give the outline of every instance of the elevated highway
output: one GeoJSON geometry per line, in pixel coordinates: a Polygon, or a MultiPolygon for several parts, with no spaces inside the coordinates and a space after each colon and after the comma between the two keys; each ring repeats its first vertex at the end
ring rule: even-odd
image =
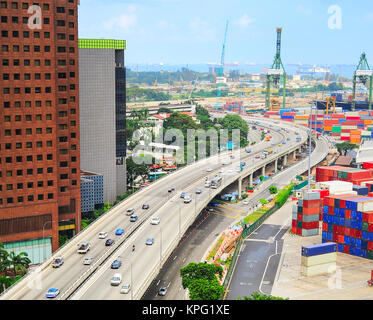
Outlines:
{"type": "Polygon", "coordinates": [[[165,260],[177,244],[185,231],[208,203],[227,186],[236,181],[240,182],[247,176],[252,177],[255,172],[270,164],[290,155],[301,148],[307,141],[307,134],[304,128],[295,128],[291,125],[282,123],[277,127],[286,128],[292,133],[286,135],[282,132],[273,132],[274,125],[269,121],[261,120],[261,125],[266,126],[272,125],[272,143],[262,142],[252,147],[252,153],[248,154],[244,151],[239,152],[230,170],[226,167],[224,173],[219,173],[225,161],[229,161],[229,155],[221,155],[202,160],[169,175],[123,201],[75,237],[67,244],[61,248],[37,270],[31,273],[4,293],[0,299],[45,299],[45,292],[52,287],[60,288],[59,299],[140,299],[147,287],[159,271],[165,260]],[[110,286],[110,279],[117,271],[110,268],[111,263],[119,256],[123,263],[119,271],[123,276],[123,282],[132,284],[131,294],[123,295],[119,293],[119,288],[110,286]],[[272,144],[277,145],[288,138],[292,139],[283,146],[281,151],[265,159],[255,159],[256,155],[272,144]],[[211,177],[218,173],[223,177],[223,184],[217,189],[204,189],[204,183],[206,175],[211,177]],[[93,247],[86,255],[78,255],[76,246],[83,241],[89,241],[93,247]],[[97,238],[100,231],[106,231],[115,242],[113,247],[105,247],[104,240],[97,238]],[[57,256],[63,256],[65,260],[64,266],[57,269],[51,269],[50,263],[57,256]],[[135,223],[130,223],[125,211],[129,208],[134,208],[139,220],[135,223]],[[193,198],[191,204],[184,204],[180,196],[181,191],[189,193],[193,198]],[[89,256],[95,258],[92,266],[85,266],[82,262],[84,258],[89,256]],[[157,215],[162,222],[157,226],[150,225],[150,218],[157,215]],[[236,172],[235,169],[240,162],[245,160],[247,164],[244,171],[236,172]],[[156,240],[152,246],[146,246],[145,242],[148,237],[152,237],[156,240]],[[124,228],[125,232],[122,236],[115,236],[116,228],[124,228]],[[301,142],[296,142],[295,131],[299,131],[301,142]],[[142,210],[142,205],[146,203],[150,205],[150,210],[142,210]],[[168,190],[171,186],[176,189],[175,193],[169,195],[168,190]],[[202,189],[203,193],[198,195],[194,192],[197,187],[202,189]],[[131,246],[136,243],[136,251],[132,252],[131,246]],[[212,172],[207,172],[206,168],[211,168],[212,172]]]}

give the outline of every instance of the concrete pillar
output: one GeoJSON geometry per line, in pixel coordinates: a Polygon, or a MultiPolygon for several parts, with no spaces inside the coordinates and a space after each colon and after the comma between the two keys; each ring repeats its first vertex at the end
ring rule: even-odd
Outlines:
{"type": "Polygon", "coordinates": [[[249,187],[252,188],[253,186],[253,174],[255,173],[252,173],[249,177],[249,187]]]}
{"type": "Polygon", "coordinates": [[[275,161],[275,173],[277,173],[278,169],[278,157],[275,161]]]}
{"type": "Polygon", "coordinates": [[[283,164],[284,166],[287,165],[287,158],[288,160],[287,155],[284,156],[283,164]]]}
{"type": "Polygon", "coordinates": [[[238,179],[238,199],[241,200],[242,198],[242,179],[243,181],[242,177],[238,179]]]}
{"type": "Polygon", "coordinates": [[[265,169],[266,167],[265,164],[262,168],[262,176],[265,176],[266,173],[265,169]]]}
{"type": "Polygon", "coordinates": [[[296,157],[296,149],[293,154],[293,158],[295,161],[296,157]]]}

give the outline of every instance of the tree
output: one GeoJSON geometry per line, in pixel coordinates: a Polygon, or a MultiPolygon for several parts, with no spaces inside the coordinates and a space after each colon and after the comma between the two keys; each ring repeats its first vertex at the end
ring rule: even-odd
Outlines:
{"type": "Polygon", "coordinates": [[[168,114],[173,112],[168,108],[164,107],[161,107],[159,108],[157,113],[159,114],[163,113],[167,113],[168,114]]]}
{"type": "Polygon", "coordinates": [[[277,194],[278,192],[278,188],[275,186],[271,186],[269,189],[270,194],[277,194]]]}
{"type": "Polygon", "coordinates": [[[338,150],[341,154],[341,155],[345,155],[349,149],[350,150],[351,150],[359,148],[358,145],[347,142],[343,142],[343,143],[336,144],[336,146],[338,150]]]}
{"type": "Polygon", "coordinates": [[[189,295],[191,300],[201,300],[205,301],[214,300],[220,300],[224,292],[224,287],[220,284],[216,278],[212,280],[201,279],[197,279],[191,282],[188,288],[189,290],[189,295]]]}
{"type": "Polygon", "coordinates": [[[28,254],[26,252],[22,252],[18,254],[17,254],[13,251],[9,253],[8,257],[9,263],[9,267],[12,267],[13,274],[13,278],[16,278],[17,275],[22,275],[26,274],[28,268],[31,262],[32,261],[28,258],[28,254]]]}
{"type": "Polygon", "coordinates": [[[240,130],[241,147],[245,147],[248,143],[247,140],[248,130],[248,126],[245,120],[243,120],[241,116],[237,115],[227,114],[223,119],[219,119],[218,122],[222,127],[223,129],[227,129],[228,131],[228,135],[229,139],[232,139],[232,133],[233,129],[237,129],[240,130]]]}
{"type": "Polygon", "coordinates": [[[146,165],[147,164],[137,164],[133,161],[132,157],[130,157],[126,159],[126,161],[127,175],[129,179],[128,178],[131,187],[133,186],[134,182],[134,181],[137,177],[141,176],[143,182],[145,178],[148,174],[148,169],[146,165]]]}
{"type": "Polygon", "coordinates": [[[217,276],[221,279],[223,272],[223,267],[214,264],[194,263],[190,263],[185,267],[180,270],[180,274],[182,278],[182,284],[184,288],[188,288],[191,283],[192,282],[197,279],[204,279],[209,281],[216,280],[217,276]]]}
{"type": "Polygon", "coordinates": [[[257,292],[254,293],[250,295],[252,296],[241,296],[237,297],[237,300],[289,300],[289,298],[285,298],[279,297],[263,294],[261,294],[257,292]]]}

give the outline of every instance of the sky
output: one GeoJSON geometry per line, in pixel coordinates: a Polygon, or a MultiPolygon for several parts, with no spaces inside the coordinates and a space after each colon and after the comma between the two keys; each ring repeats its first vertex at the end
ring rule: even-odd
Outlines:
{"type": "Polygon", "coordinates": [[[340,64],[357,65],[362,52],[366,52],[368,60],[373,61],[373,1],[369,0],[187,0],[80,0],[79,15],[79,38],[123,39],[127,41],[126,64],[147,64],[154,63],[177,64],[195,64],[218,63],[221,57],[226,21],[229,20],[225,59],[226,63],[240,62],[240,64],[251,63],[271,65],[275,56],[276,44],[276,27],[282,27],[282,59],[284,64],[299,64],[336,65],[340,64]]]}

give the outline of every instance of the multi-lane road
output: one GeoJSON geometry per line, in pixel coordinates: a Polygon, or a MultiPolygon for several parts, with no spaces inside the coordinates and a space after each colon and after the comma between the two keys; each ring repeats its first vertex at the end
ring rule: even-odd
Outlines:
{"type": "MultiPolygon", "coordinates": [[[[48,263],[43,264],[40,271],[31,275],[6,292],[1,298],[6,299],[45,299],[45,292],[53,286],[61,291],[60,298],[66,299],[74,292],[72,299],[123,299],[140,298],[145,289],[144,284],[153,279],[170,251],[177,243],[183,233],[194,220],[200,211],[212,196],[211,189],[204,189],[204,177],[213,176],[219,172],[225,159],[230,161],[229,156],[221,155],[219,164],[210,159],[206,159],[189,166],[162,179],[124,201],[81,233],[56,254],[64,256],[65,262],[59,269],[52,269],[48,263]],[[110,280],[115,272],[120,272],[123,276],[122,284],[128,283],[133,285],[128,295],[119,294],[119,288],[110,286],[110,280]],[[77,244],[82,241],[89,241],[92,249],[85,255],[78,255],[77,250],[77,244]],[[108,232],[108,237],[116,241],[113,247],[106,247],[103,239],[98,239],[98,234],[101,230],[108,232]],[[134,208],[139,220],[134,223],[129,222],[129,217],[125,215],[128,208],[134,208]],[[184,204],[180,196],[181,191],[189,192],[193,199],[190,204],[184,204]],[[123,263],[119,271],[110,269],[112,261],[119,258],[123,263]],[[82,264],[85,257],[94,257],[93,266],[86,266],[82,264]],[[158,216],[161,221],[159,225],[150,225],[150,218],[154,216],[158,216]],[[118,228],[124,228],[125,232],[123,236],[116,236],[114,231],[118,228]],[[155,240],[153,245],[146,245],[145,241],[151,236],[155,240]],[[143,210],[141,206],[146,203],[150,205],[150,210],[143,210]],[[203,193],[198,195],[194,192],[197,187],[202,189],[203,193]],[[169,187],[176,188],[173,194],[168,193],[169,187]],[[136,250],[132,251],[132,244],[136,244],[136,250]],[[206,168],[211,168],[212,172],[207,172],[206,168]]],[[[254,155],[270,144],[278,144],[286,138],[282,133],[272,132],[273,139],[271,143],[262,142],[252,147],[252,154],[240,153],[241,160],[253,159],[254,155]]],[[[232,172],[227,169],[222,175],[224,180],[239,174],[234,170],[239,162],[232,164],[232,172]]],[[[284,149],[295,144],[295,135],[291,134],[292,140],[284,149]]]]}

